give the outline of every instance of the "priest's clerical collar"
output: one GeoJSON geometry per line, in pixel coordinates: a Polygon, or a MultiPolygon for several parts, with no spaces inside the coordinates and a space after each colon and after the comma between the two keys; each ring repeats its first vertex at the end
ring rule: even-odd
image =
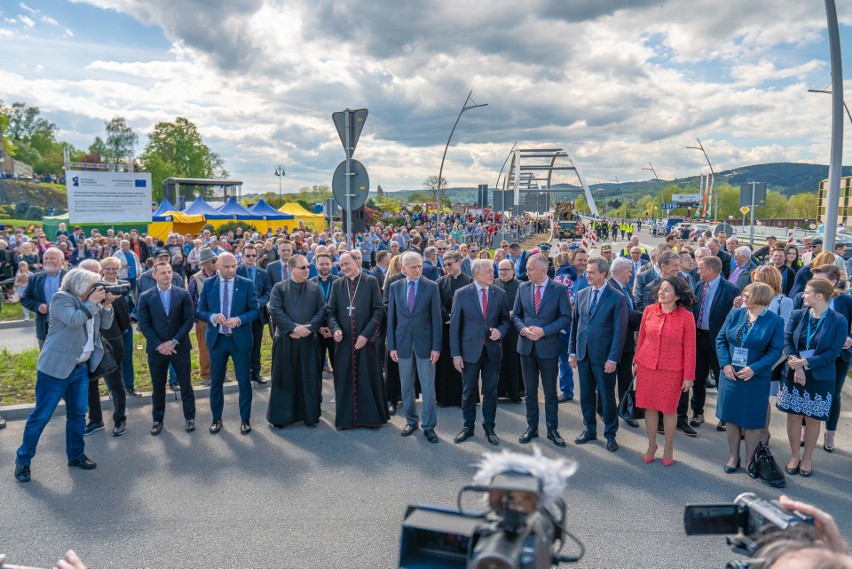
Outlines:
{"type": "Polygon", "coordinates": [[[348,277],[350,281],[353,281],[359,277],[360,277],[361,273],[360,270],[356,275],[352,277],[348,277]]]}

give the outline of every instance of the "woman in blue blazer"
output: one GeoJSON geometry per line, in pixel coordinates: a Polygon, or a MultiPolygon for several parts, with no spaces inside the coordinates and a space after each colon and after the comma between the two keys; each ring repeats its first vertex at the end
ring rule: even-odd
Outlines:
{"type": "Polygon", "coordinates": [[[812,455],[820,432],[820,422],[828,419],[832,403],[836,376],[835,363],[848,336],[848,326],[844,317],[829,308],[829,301],[839,294],[829,281],[822,279],[813,279],[807,283],[802,297],[805,308],[793,313],[785,331],[785,352],[788,357],[789,372],[781,381],[776,402],[778,409],[787,413],[787,432],[792,455],[786,469],[789,475],[799,474],[808,478],[812,473],[812,455]],[[804,451],[800,454],[800,435],[803,416],[805,421],[804,451]]]}
{"type": "Polygon", "coordinates": [[[718,419],[727,423],[726,430],[730,453],[724,469],[726,473],[734,473],[740,467],[740,437],[744,434],[746,450],[746,464],[750,475],[756,477],[751,463],[759,442],[762,430],[766,424],[772,374],[772,367],[782,355],[784,344],[784,322],[782,318],[767,308],[774,298],[774,290],[767,283],[755,282],[745,287],[741,295],[743,307],[730,311],[726,320],[716,339],[716,349],[721,371],[718,387],[716,414],[718,419]]]}

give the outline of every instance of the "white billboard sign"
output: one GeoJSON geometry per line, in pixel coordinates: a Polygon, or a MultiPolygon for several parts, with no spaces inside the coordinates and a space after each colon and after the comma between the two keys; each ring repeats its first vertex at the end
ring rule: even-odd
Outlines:
{"type": "Polygon", "coordinates": [[[673,194],[671,202],[676,203],[701,203],[701,194],[673,194]]]}
{"type": "Polygon", "coordinates": [[[66,183],[69,218],[69,223],[150,223],[152,219],[152,197],[151,174],[140,172],[121,172],[77,171],[67,170],[66,175],[66,183]]]}

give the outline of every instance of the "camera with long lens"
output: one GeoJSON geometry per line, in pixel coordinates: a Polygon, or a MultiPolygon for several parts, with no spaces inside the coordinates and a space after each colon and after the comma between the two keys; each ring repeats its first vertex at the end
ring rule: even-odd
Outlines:
{"type": "MultiPolygon", "coordinates": [[[[743,493],[738,496],[733,503],[725,504],[695,505],[687,505],[684,512],[684,527],[687,535],[704,535],[708,534],[729,535],[726,541],[733,552],[752,558],[763,547],[775,540],[783,538],[815,539],[813,518],[782,508],[778,502],[759,499],[754,493],[743,493]]],[[[735,569],[750,567],[750,562],[732,561],[727,564],[726,568],[735,569]]]]}
{"type": "MultiPolygon", "coordinates": [[[[584,550],[582,544],[564,528],[566,507],[565,502],[558,496],[547,496],[543,491],[543,482],[537,473],[509,471],[494,474],[488,485],[473,485],[464,487],[459,493],[456,510],[427,506],[408,506],[401,529],[399,567],[409,569],[441,568],[452,569],[544,569],[556,566],[563,562],[576,562],[582,557],[584,550]],[[484,493],[487,498],[487,510],[483,512],[466,512],[461,507],[462,496],[467,493],[484,493]],[[579,555],[569,556],[559,554],[566,536],[575,542],[579,549],[579,555]]],[[[549,460],[537,454],[536,458],[546,464],[549,460]]],[[[511,454],[504,452],[503,459],[511,454]]]]}
{"type": "Polygon", "coordinates": [[[110,293],[116,296],[122,296],[130,294],[131,288],[129,281],[118,281],[114,283],[107,283],[102,281],[95,284],[93,288],[102,288],[106,293],[110,293]]]}

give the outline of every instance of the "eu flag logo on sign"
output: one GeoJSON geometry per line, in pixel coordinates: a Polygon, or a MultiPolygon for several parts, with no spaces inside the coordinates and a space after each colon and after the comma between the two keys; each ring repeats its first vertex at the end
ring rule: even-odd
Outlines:
{"type": "Polygon", "coordinates": [[[79,178],[75,176],[76,177],[72,177],[72,182],[74,187],[79,187],[79,178]]]}
{"type": "Polygon", "coordinates": [[[135,187],[140,188],[138,187],[142,187],[142,188],[146,187],[146,180],[138,179],[136,180],[135,181],[135,187]]]}

